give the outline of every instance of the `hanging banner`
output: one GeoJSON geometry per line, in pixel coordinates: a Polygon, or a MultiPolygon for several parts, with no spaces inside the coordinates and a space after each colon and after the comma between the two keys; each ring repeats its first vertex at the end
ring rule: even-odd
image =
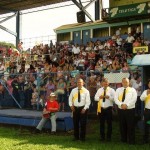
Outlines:
{"type": "Polygon", "coordinates": [[[132,16],[136,16],[146,14],[148,14],[148,3],[137,3],[139,4],[135,4],[120,6],[112,8],[109,9],[109,18],[113,19],[115,18],[119,18],[132,16]]]}
{"type": "Polygon", "coordinates": [[[148,46],[142,46],[138,47],[133,47],[133,53],[147,53],[148,51],[148,46]]]}

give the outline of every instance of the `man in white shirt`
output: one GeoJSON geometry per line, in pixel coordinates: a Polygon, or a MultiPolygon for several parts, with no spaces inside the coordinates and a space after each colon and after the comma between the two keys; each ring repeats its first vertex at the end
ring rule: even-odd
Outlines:
{"type": "Polygon", "coordinates": [[[121,141],[125,143],[134,144],[135,144],[135,121],[134,123],[135,117],[135,104],[137,100],[137,93],[135,89],[131,87],[129,87],[129,80],[128,78],[124,78],[123,77],[122,82],[123,87],[121,87],[116,90],[115,97],[115,102],[118,106],[118,113],[119,117],[120,125],[121,141]]]}
{"type": "Polygon", "coordinates": [[[100,88],[95,95],[95,101],[98,101],[98,105],[97,112],[99,116],[100,124],[100,131],[101,141],[104,141],[105,139],[105,119],[107,122],[107,137],[106,135],[107,141],[110,141],[111,140],[112,128],[112,110],[114,99],[115,94],[115,90],[109,87],[109,82],[107,78],[104,78],[102,81],[102,86],[104,86],[100,88]]]}
{"type": "Polygon", "coordinates": [[[136,79],[135,83],[134,81],[132,86],[137,92],[137,97],[136,108],[135,106],[136,110],[136,114],[140,116],[141,114],[141,100],[140,102],[141,91],[142,85],[141,78],[139,75],[136,79]]]}
{"type": "Polygon", "coordinates": [[[129,33],[127,39],[126,37],[126,42],[129,43],[133,43],[134,39],[135,41],[134,37],[130,34],[132,33],[129,33]]]}
{"type": "Polygon", "coordinates": [[[150,121],[150,80],[148,80],[148,89],[143,91],[142,95],[140,97],[141,101],[144,101],[145,103],[144,118],[144,133],[143,142],[145,143],[149,143],[149,126],[147,122],[150,121]]]}
{"type": "Polygon", "coordinates": [[[90,98],[90,94],[88,90],[82,86],[84,85],[83,79],[79,78],[81,79],[78,79],[77,83],[77,87],[72,90],[69,96],[69,105],[73,113],[73,117],[74,131],[74,138],[73,140],[75,141],[80,140],[84,142],[85,141],[86,129],[87,113],[87,109],[88,111],[91,102],[90,98]]]}
{"type": "Polygon", "coordinates": [[[116,29],[116,36],[120,35],[121,33],[121,29],[120,27],[117,31],[116,29]]]}
{"type": "Polygon", "coordinates": [[[133,36],[132,37],[131,33],[129,33],[127,38],[126,39],[126,47],[127,47],[126,51],[130,53],[132,53],[132,48],[134,47],[132,47],[134,39],[135,40],[133,36]]]}
{"type": "Polygon", "coordinates": [[[80,51],[80,49],[77,43],[75,46],[73,44],[72,53],[75,55],[73,56],[79,55],[80,51]]]}

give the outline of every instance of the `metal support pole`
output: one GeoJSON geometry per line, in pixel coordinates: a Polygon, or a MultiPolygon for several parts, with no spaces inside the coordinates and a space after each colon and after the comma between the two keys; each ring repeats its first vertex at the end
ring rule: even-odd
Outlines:
{"type": "Polygon", "coordinates": [[[6,86],[5,83],[4,85],[2,80],[0,80],[0,82],[5,88],[11,96],[16,103],[19,107],[21,109],[22,108],[18,102],[15,98],[10,92],[6,86]]]}
{"type": "Polygon", "coordinates": [[[18,11],[16,18],[16,34],[17,32],[16,41],[16,48],[19,42],[20,42],[21,36],[22,20],[22,16],[20,11],[18,11]]]}

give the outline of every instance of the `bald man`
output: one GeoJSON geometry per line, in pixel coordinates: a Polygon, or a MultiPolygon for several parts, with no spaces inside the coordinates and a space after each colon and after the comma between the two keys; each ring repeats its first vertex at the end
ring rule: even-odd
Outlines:
{"type": "Polygon", "coordinates": [[[123,78],[122,81],[122,87],[121,87],[116,90],[115,97],[115,102],[118,106],[118,113],[119,117],[120,125],[121,141],[125,143],[134,144],[135,144],[135,105],[137,98],[137,93],[135,89],[131,87],[129,87],[129,79],[127,78],[123,78]]]}
{"type": "Polygon", "coordinates": [[[106,78],[105,77],[102,81],[102,87],[98,89],[97,93],[95,95],[95,101],[98,101],[98,107],[97,112],[99,116],[100,126],[100,131],[101,141],[104,141],[105,139],[105,121],[107,124],[107,130],[106,139],[107,141],[111,141],[112,127],[112,109],[114,101],[115,91],[115,90],[110,87],[109,86],[109,80],[106,78]]]}
{"type": "Polygon", "coordinates": [[[91,102],[90,97],[89,91],[84,87],[83,88],[84,83],[83,79],[79,78],[81,79],[78,79],[77,83],[77,87],[72,90],[69,96],[69,105],[73,113],[74,132],[74,137],[73,141],[75,141],[80,140],[84,142],[85,141],[86,129],[87,113],[87,109],[88,111],[91,102]]]}

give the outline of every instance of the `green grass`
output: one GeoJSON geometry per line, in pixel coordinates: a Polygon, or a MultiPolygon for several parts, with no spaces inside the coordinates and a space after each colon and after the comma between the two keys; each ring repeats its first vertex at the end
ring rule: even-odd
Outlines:
{"type": "Polygon", "coordinates": [[[122,144],[119,139],[120,137],[119,133],[118,124],[117,122],[113,123],[113,132],[112,141],[110,142],[100,142],[99,139],[99,126],[98,121],[89,121],[88,123],[87,134],[87,138],[85,142],[86,143],[79,142],[81,141],[75,142],[72,141],[72,135],[70,134],[59,132],[58,135],[51,135],[47,133],[39,134],[32,134],[31,131],[23,127],[19,128],[13,127],[0,127],[0,150],[63,150],[113,150],[125,150],[129,149],[136,150],[140,149],[139,150],[143,149],[144,150],[149,149],[149,145],[141,145],[142,135],[141,131],[137,130],[136,135],[136,145],[134,145],[122,144]]]}

